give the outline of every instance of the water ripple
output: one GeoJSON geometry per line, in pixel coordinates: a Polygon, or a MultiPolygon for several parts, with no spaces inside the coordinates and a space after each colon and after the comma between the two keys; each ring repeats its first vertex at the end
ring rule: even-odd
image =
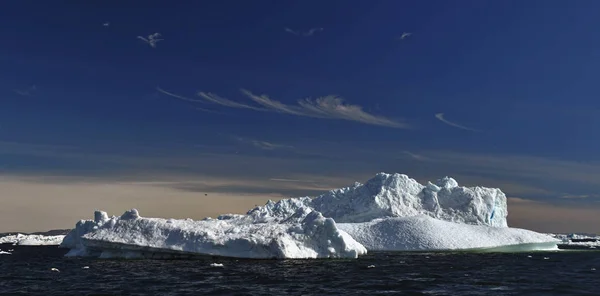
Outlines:
{"type": "Polygon", "coordinates": [[[208,259],[186,260],[93,260],[66,258],[54,255],[43,256],[21,255],[16,250],[14,255],[0,257],[0,294],[25,295],[238,295],[437,295],[596,295],[597,268],[600,267],[599,252],[567,252],[516,254],[446,253],[373,253],[356,260],[295,260],[273,261],[222,259],[215,261],[208,259]],[[213,262],[222,263],[224,267],[210,267],[213,262]],[[61,272],[51,272],[50,268],[58,268],[61,272]]]}

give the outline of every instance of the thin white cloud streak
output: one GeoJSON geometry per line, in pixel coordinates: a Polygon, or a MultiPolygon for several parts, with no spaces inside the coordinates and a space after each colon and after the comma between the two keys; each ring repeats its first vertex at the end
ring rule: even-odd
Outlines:
{"type": "Polygon", "coordinates": [[[35,85],[32,85],[32,86],[25,90],[14,90],[15,93],[22,96],[32,96],[33,94],[37,89],[35,85]]]}
{"type": "Polygon", "coordinates": [[[405,32],[401,35],[402,36],[398,38],[401,40],[403,40],[411,36],[412,34],[413,33],[405,32]]]}
{"type": "MultiPolygon", "coordinates": [[[[156,87],[156,90],[161,93],[172,97],[186,101],[197,103],[206,103],[204,100],[192,99],[179,95],[167,91],[160,88],[161,87],[156,87]]],[[[203,108],[195,106],[194,108],[197,110],[204,112],[218,114],[224,115],[226,114],[217,111],[203,108]]]]}
{"type": "Polygon", "coordinates": [[[296,31],[287,27],[283,29],[289,33],[300,36],[308,37],[312,36],[317,32],[323,31],[323,28],[312,28],[307,31],[296,31]]]}
{"type": "Polygon", "coordinates": [[[565,195],[560,197],[560,198],[565,199],[585,199],[599,197],[596,195],[565,195]]]}
{"type": "Polygon", "coordinates": [[[411,151],[403,151],[401,152],[408,156],[412,158],[420,161],[424,161],[429,160],[429,159],[421,155],[410,152],[411,151]]]}
{"type": "Polygon", "coordinates": [[[257,107],[256,107],[241,103],[236,102],[219,96],[215,94],[202,92],[199,92],[198,95],[203,98],[207,101],[224,106],[234,108],[248,109],[258,111],[267,111],[269,110],[257,107]]]}
{"type": "Polygon", "coordinates": [[[287,105],[271,99],[265,95],[257,96],[245,89],[241,92],[262,106],[277,112],[290,114],[300,116],[304,116],[322,118],[339,119],[359,122],[367,124],[385,126],[399,128],[410,128],[407,124],[399,122],[380,116],[373,115],[363,111],[361,106],[346,104],[343,99],[337,96],[333,95],[318,98],[314,100],[308,98],[297,101],[299,106],[287,105]]]}
{"type": "Polygon", "coordinates": [[[247,139],[242,137],[236,136],[234,136],[234,139],[242,143],[245,143],[250,144],[255,147],[262,150],[266,150],[287,149],[292,149],[295,147],[288,145],[278,144],[270,142],[252,139],[247,139]]]}
{"type": "Polygon", "coordinates": [[[187,101],[192,102],[205,103],[205,101],[197,99],[192,99],[179,95],[169,92],[160,88],[161,87],[156,87],[156,90],[166,95],[176,98],[187,101]]]}
{"type": "Polygon", "coordinates": [[[273,150],[285,148],[293,148],[293,146],[291,146],[276,144],[264,141],[253,140],[252,143],[255,147],[265,150],[273,150]]]}
{"type": "Polygon", "coordinates": [[[157,42],[164,40],[165,39],[157,39],[162,35],[159,33],[153,33],[155,34],[151,34],[146,38],[145,38],[141,36],[137,36],[137,38],[145,42],[150,46],[154,48],[156,47],[157,42]]]}
{"type": "Polygon", "coordinates": [[[346,104],[341,97],[332,95],[318,98],[314,100],[307,98],[298,101],[298,105],[288,105],[272,99],[265,95],[256,95],[242,88],[241,92],[262,107],[256,107],[226,99],[210,93],[199,92],[198,95],[210,102],[218,104],[227,107],[249,109],[259,111],[267,111],[309,117],[329,119],[339,119],[358,122],[366,124],[408,129],[411,128],[408,124],[392,120],[382,116],[378,116],[365,112],[361,106],[346,104]]]}
{"type": "Polygon", "coordinates": [[[458,128],[475,132],[476,132],[480,131],[478,130],[461,125],[447,120],[447,119],[444,118],[444,113],[438,113],[434,115],[437,119],[448,125],[458,128]]]}
{"type": "MultiPolygon", "coordinates": [[[[191,102],[207,102],[231,108],[245,109],[264,112],[274,112],[309,117],[328,119],[339,119],[358,122],[366,124],[408,129],[412,128],[408,124],[368,113],[363,110],[361,106],[357,105],[346,104],[343,99],[337,96],[333,95],[322,97],[313,100],[309,98],[298,101],[298,105],[288,105],[275,100],[270,99],[267,95],[256,95],[249,91],[244,89],[241,90],[242,93],[256,103],[260,105],[260,107],[234,101],[209,92],[199,92],[196,94],[204,100],[192,99],[169,92],[157,87],[158,91],[172,97],[191,102]]],[[[212,112],[213,111],[199,107],[199,111],[212,112]]]]}
{"type": "Polygon", "coordinates": [[[276,178],[271,178],[270,181],[282,182],[286,182],[303,183],[313,183],[316,181],[310,180],[304,180],[294,179],[276,178]]]}

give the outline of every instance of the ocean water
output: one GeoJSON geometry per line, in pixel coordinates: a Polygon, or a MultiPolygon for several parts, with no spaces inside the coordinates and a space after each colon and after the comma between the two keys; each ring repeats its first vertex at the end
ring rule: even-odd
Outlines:
{"type": "Polygon", "coordinates": [[[244,260],[209,258],[186,260],[122,260],[65,258],[61,255],[65,252],[52,247],[15,248],[13,255],[0,255],[0,295],[600,295],[600,252],[571,251],[518,253],[392,253],[374,252],[357,260],[244,260]],[[210,263],[222,263],[224,267],[211,267],[210,263]],[[50,268],[57,268],[61,272],[53,272],[50,268]]]}

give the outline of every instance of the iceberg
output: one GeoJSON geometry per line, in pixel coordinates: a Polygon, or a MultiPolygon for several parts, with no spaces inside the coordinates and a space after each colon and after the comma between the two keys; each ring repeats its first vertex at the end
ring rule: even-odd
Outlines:
{"type": "Polygon", "coordinates": [[[66,256],[121,257],[130,258],[154,256],[162,257],[191,255],[195,254],[244,258],[355,258],[370,251],[417,251],[470,250],[511,251],[542,249],[556,249],[559,240],[551,236],[527,230],[508,227],[507,218],[508,213],[506,196],[500,189],[480,187],[461,187],[456,180],[448,177],[423,185],[403,174],[380,173],[364,184],[356,183],[352,186],[333,190],[314,198],[306,197],[283,199],[276,202],[271,201],[248,211],[245,215],[227,214],[198,221],[141,217],[136,209],[125,212],[121,217],[110,217],[104,212],[96,210],[94,220],[81,220],[64,239],[61,246],[70,249],[66,256]]]}
{"type": "Polygon", "coordinates": [[[199,254],[204,255],[259,259],[282,258],[300,259],[315,258],[356,258],[368,251],[350,236],[338,229],[333,219],[324,217],[318,212],[303,208],[296,213],[296,220],[283,223],[275,221],[256,221],[250,215],[227,215],[214,219],[206,219],[201,221],[152,218],[141,217],[136,209],[125,212],[122,216],[109,218],[105,212],[96,211],[94,220],[80,221],[74,230],[66,236],[60,247],[71,248],[66,256],[87,256],[104,258],[125,257],[123,258],[156,257],[157,253],[164,257],[199,254]]]}
{"type": "Polygon", "coordinates": [[[569,250],[592,250],[596,251],[600,250],[600,236],[593,234],[580,234],[573,233],[569,234],[549,234],[561,241],[558,245],[558,249],[569,250]]]}
{"type": "Polygon", "coordinates": [[[14,235],[8,235],[0,238],[0,244],[7,244],[29,246],[41,246],[45,245],[47,246],[56,245],[60,245],[66,235],[57,235],[49,236],[34,234],[24,234],[18,233],[14,235]]]}

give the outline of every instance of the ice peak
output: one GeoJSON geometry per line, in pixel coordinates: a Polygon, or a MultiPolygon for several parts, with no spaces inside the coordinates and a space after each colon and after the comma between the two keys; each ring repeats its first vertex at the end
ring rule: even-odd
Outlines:
{"type": "Polygon", "coordinates": [[[453,188],[458,187],[458,182],[454,179],[450,177],[446,176],[443,178],[439,179],[436,181],[436,185],[443,188],[449,189],[453,188]]]}
{"type": "Polygon", "coordinates": [[[107,221],[108,220],[109,220],[108,214],[106,212],[98,210],[97,209],[94,213],[94,222],[98,223],[107,221]]]}
{"type": "Polygon", "coordinates": [[[121,217],[122,220],[133,220],[139,218],[140,218],[140,216],[138,210],[134,208],[134,209],[129,210],[124,212],[124,213],[121,217]]]}

